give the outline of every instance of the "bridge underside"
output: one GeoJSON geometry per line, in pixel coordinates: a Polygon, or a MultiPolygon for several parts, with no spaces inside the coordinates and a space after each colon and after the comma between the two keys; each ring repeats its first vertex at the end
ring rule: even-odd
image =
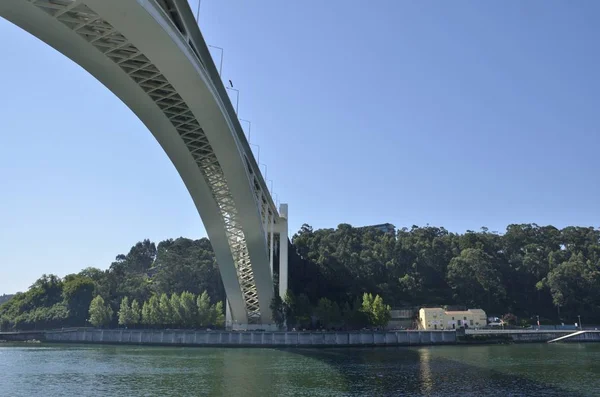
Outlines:
{"type": "MultiPolygon", "coordinates": [[[[117,96],[137,115],[153,134],[173,163],[190,193],[202,219],[216,255],[228,299],[232,321],[238,324],[268,325],[272,323],[269,305],[274,294],[272,267],[274,234],[284,232],[287,241],[287,206],[285,216],[279,215],[246,140],[241,127],[186,0],[1,0],[0,15],[48,44],[84,68],[117,96]]],[[[287,288],[287,242],[285,246],[285,279],[283,285],[287,288]]]]}

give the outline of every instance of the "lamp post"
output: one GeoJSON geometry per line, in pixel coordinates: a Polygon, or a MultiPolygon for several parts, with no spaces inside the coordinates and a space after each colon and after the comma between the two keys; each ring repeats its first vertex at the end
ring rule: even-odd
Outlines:
{"type": "Polygon", "coordinates": [[[248,132],[248,138],[247,136],[248,142],[250,142],[251,132],[251,122],[247,120],[243,119],[240,118],[239,120],[243,122],[244,122],[248,123],[249,127],[248,132]]]}
{"type": "Polygon", "coordinates": [[[540,328],[540,324],[539,315],[536,315],[537,319],[537,321],[538,331],[540,328]]]}
{"type": "Polygon", "coordinates": [[[211,45],[208,45],[208,47],[214,48],[220,50],[221,53],[219,71],[219,76],[222,76],[223,57],[224,53],[224,49],[220,47],[211,45]]]}
{"type": "Polygon", "coordinates": [[[226,87],[227,90],[235,91],[237,93],[236,100],[236,114],[238,114],[239,98],[239,90],[231,87],[226,87]]]}
{"type": "Polygon", "coordinates": [[[197,10],[196,17],[197,23],[199,23],[199,15],[201,4],[201,0],[198,0],[197,10]]]}
{"type": "Polygon", "coordinates": [[[250,146],[254,146],[257,147],[258,150],[256,151],[258,152],[257,163],[260,164],[260,146],[256,144],[249,143],[250,146]]]}
{"type": "Polygon", "coordinates": [[[582,328],[581,317],[580,315],[576,316],[578,317],[579,326],[580,330],[584,329],[582,328]]]}

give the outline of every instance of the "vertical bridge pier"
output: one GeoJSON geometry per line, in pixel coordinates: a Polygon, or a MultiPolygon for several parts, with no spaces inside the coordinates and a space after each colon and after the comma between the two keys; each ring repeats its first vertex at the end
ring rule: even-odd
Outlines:
{"type": "MultiPolygon", "coordinates": [[[[279,295],[283,300],[288,289],[288,258],[288,240],[289,236],[288,221],[288,204],[281,204],[279,208],[279,215],[276,221],[271,221],[265,229],[267,232],[267,243],[269,251],[269,262],[274,293],[279,295]],[[278,288],[279,289],[275,290],[275,285],[274,258],[276,252],[279,259],[278,288]]],[[[258,324],[252,324],[238,321],[233,319],[229,304],[229,300],[226,301],[226,328],[229,330],[252,330],[263,329],[267,331],[275,331],[279,328],[273,323],[268,324],[264,323],[258,324]]]]}

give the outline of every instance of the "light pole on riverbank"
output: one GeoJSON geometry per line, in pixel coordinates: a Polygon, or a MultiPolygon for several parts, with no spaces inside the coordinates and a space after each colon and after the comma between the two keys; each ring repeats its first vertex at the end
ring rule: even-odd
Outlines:
{"type": "Polygon", "coordinates": [[[582,316],[578,315],[578,321],[580,330],[584,329],[582,328],[581,317],[582,316]]]}

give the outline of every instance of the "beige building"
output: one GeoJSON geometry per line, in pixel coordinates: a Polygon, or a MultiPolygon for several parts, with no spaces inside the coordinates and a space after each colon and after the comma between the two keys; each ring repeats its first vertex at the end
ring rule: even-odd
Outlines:
{"type": "Polygon", "coordinates": [[[465,311],[446,311],[441,308],[421,308],[419,311],[419,329],[426,330],[444,330],[462,328],[480,328],[487,325],[487,317],[485,312],[481,309],[469,309],[465,311]]]}

